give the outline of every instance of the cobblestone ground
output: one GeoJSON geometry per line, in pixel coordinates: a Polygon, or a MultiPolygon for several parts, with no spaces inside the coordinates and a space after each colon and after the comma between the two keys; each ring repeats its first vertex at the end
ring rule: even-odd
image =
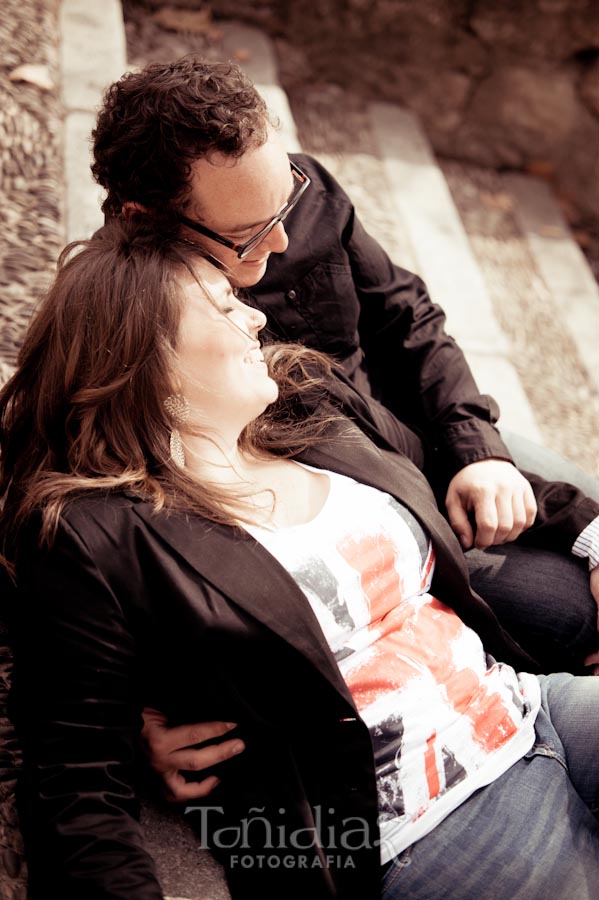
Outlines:
{"type": "MultiPolygon", "coordinates": [[[[0,384],[6,379],[13,364],[31,311],[51,279],[57,254],[64,240],[61,222],[62,172],[61,138],[62,118],[58,87],[58,0],[3,0],[0,16],[0,44],[2,51],[0,66],[0,384]],[[45,89],[26,81],[12,81],[9,76],[21,65],[44,66],[53,86],[45,89]]],[[[21,839],[17,828],[14,798],[15,771],[19,756],[12,728],[6,717],[6,699],[11,668],[11,652],[4,628],[0,622],[0,899],[5,900],[26,900],[26,878],[21,839]]]]}
{"type": "Polygon", "coordinates": [[[60,0],[3,0],[0,18],[0,45],[3,49],[0,71],[0,361],[5,364],[14,363],[22,335],[33,306],[43,293],[53,272],[56,257],[64,239],[61,223],[62,170],[61,139],[62,118],[58,87],[58,39],[57,14],[60,0]],[[10,73],[24,64],[46,66],[54,87],[46,91],[31,83],[9,80],[10,73]]]}

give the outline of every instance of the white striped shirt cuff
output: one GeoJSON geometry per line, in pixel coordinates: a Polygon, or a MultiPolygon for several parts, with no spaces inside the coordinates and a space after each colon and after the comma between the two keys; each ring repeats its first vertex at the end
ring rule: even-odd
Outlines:
{"type": "Polygon", "coordinates": [[[593,569],[599,565],[599,515],[583,530],[576,540],[572,548],[572,553],[579,557],[588,558],[589,564],[589,569],[593,569]]]}

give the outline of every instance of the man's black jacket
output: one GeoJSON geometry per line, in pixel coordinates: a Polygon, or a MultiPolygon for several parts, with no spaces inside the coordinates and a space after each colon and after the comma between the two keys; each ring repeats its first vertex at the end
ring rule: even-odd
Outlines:
{"type": "Polygon", "coordinates": [[[394,265],[378,243],[365,232],[346,193],[320,163],[301,153],[291,157],[313,182],[285,223],[290,245],[284,254],[271,254],[265,276],[250,292],[252,299],[268,316],[267,333],[272,340],[298,341],[331,354],[343,363],[344,369],[361,390],[367,389],[402,421],[421,433],[431,447],[439,449],[436,455],[449,478],[467,464],[489,457],[512,459],[494,426],[500,411],[491,397],[480,394],[461,350],[444,331],[445,317],[441,308],[431,302],[422,279],[394,265]]]}

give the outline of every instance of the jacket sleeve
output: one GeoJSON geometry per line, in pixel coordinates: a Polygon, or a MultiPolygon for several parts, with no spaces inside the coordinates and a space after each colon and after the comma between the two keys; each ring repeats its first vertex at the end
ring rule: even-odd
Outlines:
{"type": "Polygon", "coordinates": [[[417,276],[393,264],[377,242],[366,232],[353,210],[346,227],[347,250],[360,303],[360,336],[367,373],[375,396],[397,416],[422,431],[436,451],[449,477],[466,465],[484,458],[497,457],[511,461],[511,456],[495,427],[500,410],[491,396],[480,394],[464,355],[454,339],[445,332],[445,315],[441,307],[431,301],[424,282],[417,276]]]}
{"type": "Polygon", "coordinates": [[[538,505],[537,515],[534,524],[518,538],[518,543],[550,549],[569,554],[575,541],[581,533],[599,514],[599,503],[583,494],[579,489],[569,483],[547,481],[534,473],[522,472],[530,482],[538,505]]]}
{"type": "Polygon", "coordinates": [[[22,739],[25,765],[21,803],[33,898],[55,896],[65,900],[161,900],[162,896],[150,855],[144,849],[134,785],[135,748],[141,724],[135,644],[122,605],[109,587],[80,538],[62,521],[52,550],[40,551],[32,537],[20,559],[17,604],[17,639],[13,710],[22,739]]]}
{"type": "MultiPolygon", "coordinates": [[[[518,543],[554,550],[569,555],[578,536],[599,514],[599,504],[568,483],[548,481],[533,473],[522,472],[532,485],[538,507],[537,515],[532,527],[525,531],[518,539],[518,543]]],[[[366,436],[381,450],[392,453],[399,453],[411,460],[435,488],[434,480],[430,476],[431,458],[430,450],[417,434],[402,424],[381,404],[357,390],[349,378],[342,373],[338,372],[329,378],[327,398],[334,408],[355,423],[366,436]]],[[[437,491],[437,499],[441,508],[444,492],[437,491]]]]}
{"type": "Polygon", "coordinates": [[[432,303],[421,278],[393,264],[379,244],[365,231],[347,194],[324,167],[308,155],[298,154],[291,157],[313,180],[309,189],[285,224],[290,243],[284,254],[272,254],[265,275],[251,291],[252,300],[267,314],[268,323],[264,333],[271,340],[298,341],[333,355],[359,387],[367,374],[371,393],[407,425],[423,433],[431,447],[438,447],[437,461],[446,467],[445,479],[471,462],[490,457],[512,459],[494,426],[499,410],[491,398],[480,394],[461,350],[445,330],[445,316],[440,307],[432,303]]]}

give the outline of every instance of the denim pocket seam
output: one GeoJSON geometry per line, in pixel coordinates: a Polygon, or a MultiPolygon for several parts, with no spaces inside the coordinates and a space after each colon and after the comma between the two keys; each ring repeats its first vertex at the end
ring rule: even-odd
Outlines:
{"type": "Polygon", "coordinates": [[[401,872],[406,866],[410,864],[412,851],[415,844],[412,844],[401,853],[399,857],[395,857],[389,864],[389,869],[383,881],[382,890],[383,894],[394,885],[401,872]]]}
{"type": "Polygon", "coordinates": [[[530,760],[536,756],[540,756],[553,759],[559,763],[566,772],[568,772],[568,766],[564,755],[551,745],[546,743],[537,743],[524,755],[524,759],[530,760]]]}

